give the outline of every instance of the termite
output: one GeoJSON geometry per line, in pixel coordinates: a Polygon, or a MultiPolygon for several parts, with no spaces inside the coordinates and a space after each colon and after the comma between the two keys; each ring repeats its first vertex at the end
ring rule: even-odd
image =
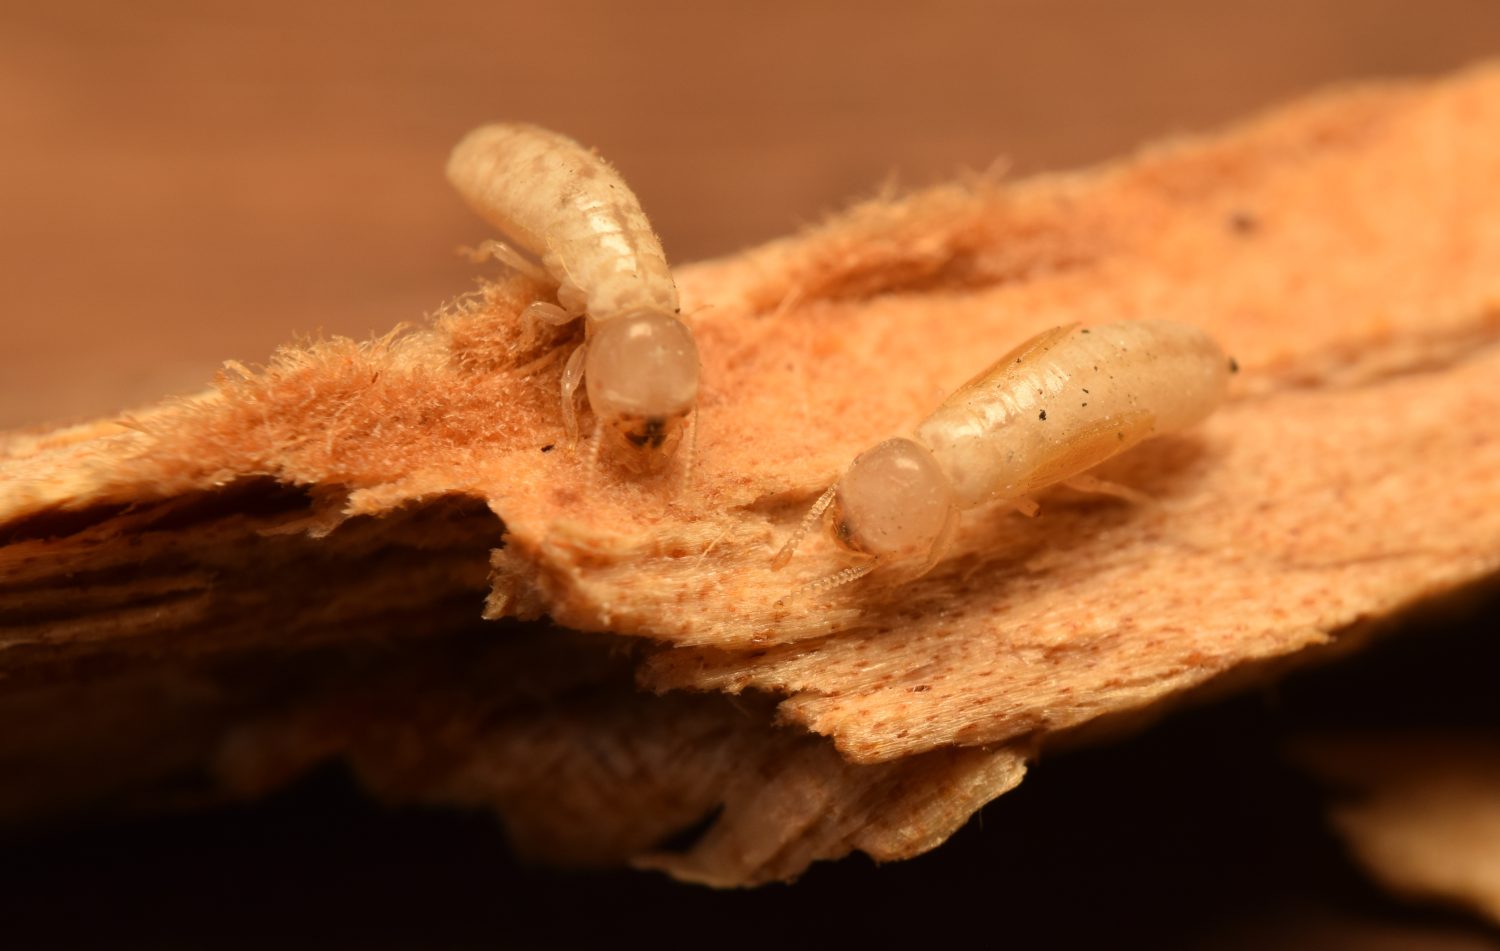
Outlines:
{"type": "Polygon", "coordinates": [[[960,512],[988,503],[1007,503],[1030,516],[1037,508],[1030,495],[1057,483],[1140,501],[1143,495],[1083,473],[1151,436],[1191,427],[1212,413],[1222,401],[1234,364],[1208,335],[1193,327],[1162,321],[1141,321],[1089,327],[1073,324],[1049,329],[1024,342],[953,393],[907,437],[890,438],[859,454],[839,480],[824,492],[772,562],[773,570],[784,567],[807,532],[831,509],[830,534],[835,544],[858,561],[800,590],[825,591],[855,581],[881,565],[926,556],[922,574],[937,564],[951,541],[960,512]]]}
{"type": "Polygon", "coordinates": [[[585,318],[585,341],[569,356],[562,377],[562,415],[568,437],[575,445],[579,431],[573,396],[582,381],[595,416],[617,442],[646,456],[626,456],[650,467],[671,456],[680,441],[684,423],[696,404],[700,365],[694,337],[680,318],[677,290],[659,240],[634,193],[606,160],[568,137],[532,125],[503,123],[483,126],[469,133],[453,150],[446,168],[448,179],[473,210],[522,249],[492,240],[481,249],[541,283],[555,285],[557,303],[534,301],[524,314],[555,326],[585,318]],[[521,252],[534,255],[540,266],[521,252]]]}

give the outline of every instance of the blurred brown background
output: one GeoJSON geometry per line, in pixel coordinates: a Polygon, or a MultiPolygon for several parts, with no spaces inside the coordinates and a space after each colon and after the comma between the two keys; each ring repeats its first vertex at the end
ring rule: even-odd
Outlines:
{"type": "Polygon", "coordinates": [[[793,230],[892,179],[916,186],[1007,156],[1018,173],[1100,161],[1167,132],[1205,129],[1334,80],[1441,73],[1497,51],[1500,5],[1492,0],[1014,0],[992,3],[757,4],[560,2],[264,3],[42,2],[0,4],[0,428],[102,414],[167,393],[200,388],[224,358],[261,362],[276,344],[315,331],[363,336],[421,316],[471,286],[478,270],[452,253],[487,233],[448,190],[441,171],[448,148],[467,128],[490,118],[523,118],[554,127],[602,149],[637,187],[675,262],[716,255],[793,230]]]}

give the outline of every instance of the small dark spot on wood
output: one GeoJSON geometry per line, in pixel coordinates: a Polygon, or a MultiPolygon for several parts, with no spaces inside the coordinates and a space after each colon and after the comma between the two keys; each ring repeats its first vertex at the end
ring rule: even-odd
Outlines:
{"type": "Polygon", "coordinates": [[[1084,394],[1088,394],[1090,392],[1087,388],[1083,388],[1082,391],[1084,394]]]}
{"type": "Polygon", "coordinates": [[[1087,407],[1088,403],[1085,401],[1086,402],[1082,402],[1081,405],[1083,407],[1087,407]]]}
{"type": "Polygon", "coordinates": [[[541,447],[540,451],[543,453],[547,453],[551,451],[555,448],[555,444],[548,444],[541,447]]]}
{"type": "Polygon", "coordinates": [[[1239,235],[1247,235],[1255,233],[1259,228],[1259,220],[1249,212],[1241,210],[1233,212],[1229,217],[1228,226],[1232,232],[1239,235]]]}
{"type": "Polygon", "coordinates": [[[1090,332],[1091,331],[1087,328],[1083,328],[1080,332],[1084,334],[1089,334],[1090,332]]]}
{"type": "Polygon", "coordinates": [[[915,693],[928,692],[931,688],[931,686],[926,684],[920,684],[922,685],[917,685],[910,688],[910,692],[915,693]]]}
{"type": "Polygon", "coordinates": [[[1240,368],[1236,359],[1230,356],[1228,363],[1229,372],[1232,374],[1237,374],[1240,368]]]}
{"type": "Polygon", "coordinates": [[[1124,436],[1122,431],[1117,433],[1117,437],[1118,441],[1124,441],[1124,436]]]}
{"type": "Polygon", "coordinates": [[[1039,420],[1044,421],[1047,419],[1047,414],[1045,410],[1041,410],[1039,414],[1039,420]]]}

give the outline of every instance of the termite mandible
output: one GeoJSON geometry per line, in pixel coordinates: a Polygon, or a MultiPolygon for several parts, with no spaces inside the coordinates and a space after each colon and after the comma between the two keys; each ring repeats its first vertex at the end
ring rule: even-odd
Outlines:
{"type": "Polygon", "coordinates": [[[481,247],[503,263],[556,288],[557,303],[536,300],[525,309],[528,316],[557,326],[584,317],[586,339],[569,357],[562,376],[562,414],[567,435],[575,444],[579,433],[573,396],[582,381],[595,416],[636,468],[654,468],[676,451],[687,418],[696,407],[700,365],[694,337],[680,318],[677,291],[660,242],[632,190],[605,160],[566,136],[527,124],[498,122],[473,130],[455,146],[445,170],[451,183],[476,213],[541,262],[539,266],[511,245],[492,240],[481,247]]]}
{"type": "Polygon", "coordinates": [[[1139,499],[1138,492],[1083,475],[1088,469],[1152,436],[1190,427],[1210,415],[1223,400],[1229,375],[1238,368],[1206,333],[1190,326],[1160,320],[1083,327],[1077,324],[1054,327],[1026,341],[954,392],[907,437],[890,438],[859,454],[838,481],[824,492],[774,559],[772,569],[784,568],[807,532],[831,509],[830,534],[835,544],[858,561],[799,590],[826,591],[857,580],[883,564],[925,557],[924,574],[946,553],[960,512],[991,502],[1006,502],[1029,515],[1036,512],[1030,494],[1065,481],[1085,490],[1139,499]]]}

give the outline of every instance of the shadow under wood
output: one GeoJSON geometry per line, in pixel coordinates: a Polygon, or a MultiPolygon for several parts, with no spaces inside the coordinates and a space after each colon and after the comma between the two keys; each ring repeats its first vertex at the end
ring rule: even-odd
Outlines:
{"type": "Polygon", "coordinates": [[[471,613],[468,626],[406,644],[352,640],[230,649],[195,656],[131,653],[98,658],[77,676],[56,676],[0,689],[0,827],[13,835],[57,822],[90,822],[124,813],[180,808],[267,793],[326,759],[345,756],[363,742],[388,751],[403,744],[424,763],[468,752],[455,747],[495,719],[555,708],[576,692],[607,682],[629,684],[629,656],[597,636],[579,635],[538,624],[478,621],[471,613]]]}
{"type": "Polygon", "coordinates": [[[448,495],[377,517],[343,518],[341,493],[314,492],[258,478],[207,492],[147,505],[102,509],[89,518],[35,519],[0,552],[0,662],[8,689],[38,681],[85,676],[88,670],[114,668],[117,656],[186,656],[348,639],[406,638],[465,628],[480,616],[489,585],[489,554],[501,544],[504,527],[480,499],[448,495]]]}
{"type": "Polygon", "coordinates": [[[1466,717],[1482,697],[1458,694],[1488,677],[1497,605],[1491,601],[1466,617],[1418,619],[1420,636],[1390,639],[1340,667],[1300,672],[1278,688],[1207,707],[1119,745],[1045,757],[1030,779],[929,856],[879,867],[861,858],[813,868],[795,887],[726,892],[687,888],[640,872],[558,873],[519,862],[487,812],[376,807],[344,770],[319,770],[260,805],[145,818],[8,840],[2,909],[12,940],[151,940],[221,944],[228,933],[258,947],[296,933],[318,947],[528,946],[593,946],[674,923],[655,939],[662,947],[699,947],[714,928],[721,947],[763,948],[792,934],[805,943],[857,942],[876,946],[971,940],[977,929],[1004,927],[1009,941],[1040,946],[1146,945],[1163,948],[1496,948],[1496,934],[1453,914],[1399,907],[1365,881],[1324,826],[1319,792],[1278,756],[1284,738],[1309,724],[1410,721],[1408,714],[1466,717]],[[871,914],[871,909],[916,909],[910,914],[871,914]]]}

